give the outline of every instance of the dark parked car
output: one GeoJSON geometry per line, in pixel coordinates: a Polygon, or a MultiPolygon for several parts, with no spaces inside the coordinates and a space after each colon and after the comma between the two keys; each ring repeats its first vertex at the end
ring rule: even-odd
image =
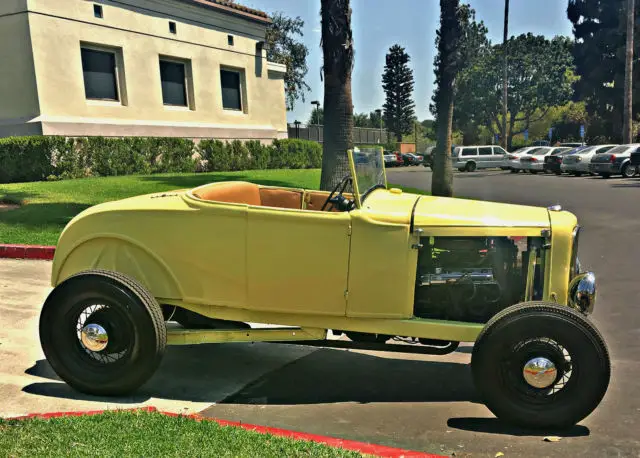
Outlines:
{"type": "Polygon", "coordinates": [[[637,168],[630,161],[631,154],[640,150],[640,144],[628,144],[621,145],[611,149],[605,153],[596,154],[591,160],[589,167],[589,171],[599,175],[604,178],[608,178],[613,175],[621,175],[626,178],[630,178],[636,175],[637,168]]]}
{"type": "Polygon", "coordinates": [[[568,155],[574,154],[588,147],[585,146],[580,146],[568,150],[560,151],[555,151],[550,154],[544,158],[544,162],[543,169],[545,173],[554,173],[557,175],[562,175],[561,165],[564,157],[568,155]]]}

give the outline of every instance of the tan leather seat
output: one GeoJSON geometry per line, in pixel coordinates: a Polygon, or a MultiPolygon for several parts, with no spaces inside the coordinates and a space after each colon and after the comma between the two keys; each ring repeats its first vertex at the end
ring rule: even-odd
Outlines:
{"type": "Polygon", "coordinates": [[[204,200],[219,202],[238,203],[259,206],[298,209],[302,209],[302,191],[296,191],[273,188],[264,188],[252,183],[239,181],[211,185],[194,194],[197,197],[204,200]]]}
{"type": "Polygon", "coordinates": [[[219,202],[240,203],[251,205],[261,205],[260,193],[259,186],[255,184],[247,182],[232,182],[216,184],[209,186],[194,194],[197,197],[201,199],[219,202]]]}

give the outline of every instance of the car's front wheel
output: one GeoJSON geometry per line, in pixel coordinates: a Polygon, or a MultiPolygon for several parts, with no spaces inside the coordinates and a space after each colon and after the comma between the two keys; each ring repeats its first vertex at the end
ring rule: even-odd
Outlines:
{"type": "Polygon", "coordinates": [[[40,316],[39,329],[41,345],[46,358],[53,369],[64,381],[79,391],[95,395],[123,395],[133,391],[147,381],[156,370],[163,356],[166,344],[166,329],[161,308],[151,294],[132,278],[116,272],[93,270],[77,274],[64,281],[52,291],[45,302],[40,316]]]}
{"type": "Polygon", "coordinates": [[[599,404],[607,390],[610,378],[610,361],[607,348],[602,337],[595,327],[581,314],[567,307],[543,302],[530,302],[509,307],[496,315],[488,322],[475,343],[471,363],[474,381],[488,408],[499,418],[507,422],[530,428],[561,428],[573,426],[590,414],[599,404]]]}
{"type": "Polygon", "coordinates": [[[470,172],[474,172],[476,169],[477,168],[475,163],[473,162],[468,162],[465,167],[466,171],[470,172]]]}

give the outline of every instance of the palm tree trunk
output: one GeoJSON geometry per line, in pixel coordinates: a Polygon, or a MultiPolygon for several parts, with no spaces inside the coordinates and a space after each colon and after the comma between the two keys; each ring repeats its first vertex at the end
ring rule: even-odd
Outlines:
{"type": "Polygon", "coordinates": [[[508,84],[508,69],[507,65],[508,59],[508,27],[509,5],[509,0],[505,0],[504,24],[503,39],[504,62],[503,63],[503,121],[502,119],[503,127],[503,148],[508,151],[510,150],[511,137],[508,138],[507,129],[508,99],[508,92],[507,88],[508,84]]]}
{"type": "Polygon", "coordinates": [[[457,15],[459,8],[459,0],[440,0],[441,18],[438,47],[439,61],[437,68],[438,94],[436,104],[437,138],[433,164],[432,187],[432,194],[439,196],[453,196],[453,175],[451,157],[453,109],[454,99],[454,84],[458,66],[457,59],[457,50],[460,34],[460,27],[457,15]]]}
{"type": "Polygon", "coordinates": [[[321,0],[322,44],[324,63],[323,69],[324,79],[324,132],[323,155],[320,188],[324,190],[332,190],[340,180],[350,172],[346,151],[353,148],[353,112],[351,82],[351,75],[353,64],[353,42],[351,26],[351,15],[350,0],[321,0]]]}
{"type": "Polygon", "coordinates": [[[432,187],[431,191],[433,196],[446,196],[451,197],[453,194],[453,171],[451,158],[452,140],[453,100],[453,89],[451,84],[451,90],[441,93],[440,101],[437,113],[438,119],[438,124],[436,145],[436,150],[434,155],[432,181],[432,187]]]}
{"type": "Polygon", "coordinates": [[[633,85],[632,76],[633,72],[634,38],[635,6],[635,0],[627,0],[627,14],[626,49],[625,77],[624,94],[624,112],[623,143],[628,144],[633,142],[633,125],[632,121],[633,85]]]}

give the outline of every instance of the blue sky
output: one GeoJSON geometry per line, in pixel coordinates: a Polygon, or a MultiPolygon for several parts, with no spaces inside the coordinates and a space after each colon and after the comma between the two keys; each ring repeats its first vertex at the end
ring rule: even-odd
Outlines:
{"type": "MultiPolygon", "coordinates": [[[[434,84],[433,63],[435,52],[435,35],[439,22],[439,0],[352,0],[352,18],[356,56],[352,86],[355,112],[369,112],[381,107],[384,101],[384,96],[381,86],[381,76],[384,66],[384,57],[390,46],[397,43],[405,47],[410,56],[415,80],[414,97],[418,119],[431,118],[428,108],[434,84]]],[[[311,88],[305,103],[299,102],[287,116],[289,123],[297,119],[306,122],[313,107],[308,103],[312,100],[323,100],[323,84],[320,78],[322,59],[320,47],[320,0],[238,0],[242,4],[268,12],[281,11],[291,16],[300,16],[305,22],[303,39],[309,50],[307,82],[311,88]]],[[[571,24],[566,17],[567,0],[511,0],[509,35],[515,35],[530,32],[551,37],[555,35],[571,35],[571,24]]],[[[491,42],[502,42],[504,6],[504,0],[467,0],[476,11],[477,17],[487,25],[491,42]]]]}

